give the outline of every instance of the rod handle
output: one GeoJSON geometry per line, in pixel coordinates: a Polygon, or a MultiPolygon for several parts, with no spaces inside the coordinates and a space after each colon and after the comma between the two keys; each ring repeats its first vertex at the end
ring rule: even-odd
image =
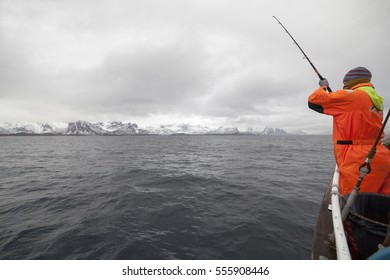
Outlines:
{"type": "MultiPolygon", "coordinates": [[[[320,79],[321,80],[325,80],[325,79],[322,75],[317,72],[318,76],[320,79]]],[[[332,91],[329,85],[327,86],[327,90],[329,93],[332,92],[332,91]]]]}

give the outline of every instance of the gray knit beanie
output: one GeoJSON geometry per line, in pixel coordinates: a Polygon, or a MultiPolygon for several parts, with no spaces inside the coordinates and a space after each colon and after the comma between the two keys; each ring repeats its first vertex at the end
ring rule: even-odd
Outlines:
{"type": "Polygon", "coordinates": [[[371,80],[372,76],[371,72],[366,68],[364,67],[356,67],[348,72],[345,76],[343,80],[344,85],[345,84],[350,81],[353,80],[367,80],[368,82],[371,80]]]}

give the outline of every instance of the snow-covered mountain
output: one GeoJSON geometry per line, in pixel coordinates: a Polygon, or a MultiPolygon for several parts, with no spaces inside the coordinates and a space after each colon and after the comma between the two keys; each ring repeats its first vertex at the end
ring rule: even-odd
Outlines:
{"type": "Polygon", "coordinates": [[[96,123],[92,123],[84,121],[79,121],[75,122],[70,122],[67,127],[63,132],[63,134],[72,135],[123,135],[138,134],[138,125],[130,123],[124,123],[116,121],[106,123],[102,122],[96,123]]]}
{"type": "Polygon", "coordinates": [[[206,133],[209,134],[240,134],[239,130],[235,127],[233,128],[220,126],[219,128],[212,130],[206,133]]]}
{"type": "Polygon", "coordinates": [[[114,122],[102,123],[104,122],[97,123],[93,123],[85,121],[76,121],[78,122],[60,123],[6,123],[0,124],[0,134],[10,134],[43,135],[121,135],[138,134],[138,125],[130,123],[114,122]]]}
{"type": "Polygon", "coordinates": [[[161,125],[157,127],[155,127],[149,126],[142,129],[139,129],[139,133],[144,134],[170,135],[179,134],[188,134],[192,135],[201,134],[208,134],[212,129],[208,127],[199,125],[193,125],[182,123],[180,124],[173,124],[161,125]]]}
{"type": "Polygon", "coordinates": [[[117,121],[112,121],[114,122],[104,123],[99,123],[104,130],[109,132],[110,134],[117,135],[122,135],[137,134],[139,133],[137,124],[128,122],[128,123],[119,122],[117,121]]]}
{"type": "Polygon", "coordinates": [[[68,123],[68,126],[64,132],[64,134],[73,135],[100,135],[104,134],[104,132],[102,128],[99,124],[95,124],[84,121],[79,121],[75,122],[72,122],[68,123]]]}
{"type": "Polygon", "coordinates": [[[290,134],[282,129],[276,128],[271,128],[267,127],[262,130],[258,129],[249,129],[246,131],[241,131],[236,127],[227,127],[221,126],[217,128],[211,128],[206,126],[181,123],[182,124],[172,124],[162,125],[155,127],[148,126],[148,127],[141,128],[135,123],[115,121],[94,123],[80,120],[80,121],[65,123],[7,123],[0,124],[0,135],[125,135],[142,134],[165,135],[174,135],[178,134],[199,135],[203,134],[214,135],[249,134],[280,135],[290,134]]]}
{"type": "Polygon", "coordinates": [[[28,123],[24,122],[20,123],[10,123],[6,123],[0,124],[0,134],[45,134],[62,133],[65,128],[66,128],[67,124],[65,123],[28,123]]]}
{"type": "Polygon", "coordinates": [[[287,135],[287,132],[284,130],[279,128],[275,128],[265,127],[262,133],[259,134],[272,135],[287,135]]]}
{"type": "Polygon", "coordinates": [[[259,135],[306,135],[308,134],[304,131],[300,130],[291,130],[287,131],[283,129],[279,128],[275,128],[267,127],[263,128],[259,127],[254,128],[252,127],[248,127],[245,131],[241,131],[239,132],[240,134],[259,135]]]}

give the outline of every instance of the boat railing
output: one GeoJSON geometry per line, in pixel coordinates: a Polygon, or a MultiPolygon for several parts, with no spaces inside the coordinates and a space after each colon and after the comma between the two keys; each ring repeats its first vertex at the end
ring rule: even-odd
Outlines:
{"type": "Polygon", "coordinates": [[[337,259],[346,260],[351,260],[351,256],[348,245],[347,240],[344,229],[343,222],[341,214],[340,197],[339,188],[339,170],[336,164],[332,182],[331,197],[331,202],[332,218],[334,231],[333,233],[336,247],[337,259]]]}

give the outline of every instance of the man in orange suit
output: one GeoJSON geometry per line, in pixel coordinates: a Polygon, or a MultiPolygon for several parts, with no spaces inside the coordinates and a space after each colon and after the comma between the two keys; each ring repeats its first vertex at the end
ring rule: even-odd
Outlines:
{"type": "MultiPolygon", "coordinates": [[[[340,171],[340,175],[339,186],[341,194],[347,194],[351,193],[359,177],[359,167],[365,160],[367,155],[379,134],[382,124],[384,106],[382,97],[378,95],[371,81],[372,76],[370,71],[364,67],[356,67],[348,72],[345,76],[343,81],[344,85],[343,89],[332,92],[327,92],[328,83],[326,79],[320,81],[320,87],[308,97],[308,103],[310,108],[320,113],[333,116],[333,139],[335,159],[340,171]]],[[[365,176],[360,188],[360,192],[368,192],[390,194],[390,151],[379,142],[376,149],[376,153],[371,162],[371,172],[365,176]]],[[[383,138],[384,134],[380,136],[383,138]]]]}

